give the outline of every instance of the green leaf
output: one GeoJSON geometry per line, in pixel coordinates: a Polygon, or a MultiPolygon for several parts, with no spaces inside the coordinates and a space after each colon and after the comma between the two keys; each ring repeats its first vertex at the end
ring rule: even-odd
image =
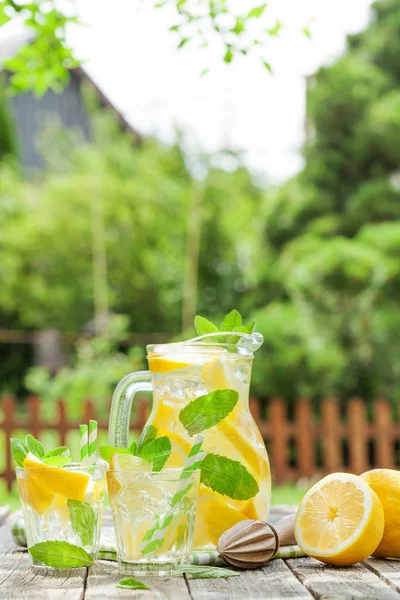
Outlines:
{"type": "Polygon", "coordinates": [[[220,332],[231,332],[237,330],[234,328],[242,326],[242,318],[239,312],[234,309],[229,313],[225,317],[220,327],[220,332]]]}
{"type": "Polygon", "coordinates": [[[126,448],[115,447],[107,445],[103,445],[99,447],[99,451],[100,455],[106,462],[110,463],[111,457],[112,457],[114,453],[129,454],[131,454],[130,449],[126,448]]]}
{"type": "Polygon", "coordinates": [[[245,20],[241,17],[237,17],[236,20],[235,25],[232,30],[233,33],[237,35],[240,35],[245,29],[245,20]]]}
{"type": "Polygon", "coordinates": [[[52,456],[50,457],[44,457],[42,460],[43,463],[47,465],[60,468],[65,466],[66,465],[71,462],[71,457],[63,456],[52,456]]]}
{"type": "Polygon", "coordinates": [[[116,587],[118,588],[125,589],[141,589],[148,590],[150,589],[147,585],[140,581],[131,577],[129,578],[122,579],[116,587]]]}
{"type": "Polygon", "coordinates": [[[61,446],[49,451],[44,454],[44,458],[49,458],[59,456],[69,457],[70,456],[70,452],[69,448],[65,446],[61,446]]]}
{"type": "Polygon", "coordinates": [[[22,441],[16,438],[10,438],[10,442],[11,452],[14,459],[18,466],[23,467],[23,462],[28,452],[28,450],[22,441]]]}
{"type": "Polygon", "coordinates": [[[67,502],[68,506],[70,517],[72,527],[74,531],[81,539],[83,545],[85,546],[92,545],[96,527],[96,519],[94,511],[88,503],[70,499],[67,502]]]}
{"type": "Polygon", "coordinates": [[[224,62],[228,64],[232,62],[233,58],[233,53],[231,48],[229,46],[223,58],[224,62]]]}
{"type": "Polygon", "coordinates": [[[4,2],[0,2],[0,27],[2,26],[9,21],[10,21],[10,17],[5,13],[5,9],[8,5],[8,3],[3,1],[4,2]]]}
{"type": "Polygon", "coordinates": [[[275,24],[273,28],[268,29],[267,32],[270,36],[277,36],[282,28],[282,23],[277,19],[275,24]]]}
{"type": "Polygon", "coordinates": [[[208,453],[200,465],[201,475],[201,482],[212,490],[236,500],[247,500],[255,496],[259,490],[258,484],[254,478],[241,463],[220,455],[208,453]]]}
{"type": "Polygon", "coordinates": [[[272,68],[270,64],[271,63],[267,63],[269,62],[263,60],[262,62],[264,67],[271,73],[272,73],[272,68]]]}
{"type": "Polygon", "coordinates": [[[302,30],[302,33],[309,39],[313,38],[312,37],[310,29],[306,27],[305,26],[302,30]]]}
{"type": "Polygon", "coordinates": [[[250,10],[250,11],[247,16],[247,19],[256,18],[260,18],[263,14],[266,8],[267,4],[268,3],[265,3],[261,5],[250,10]]]}
{"type": "Polygon", "coordinates": [[[29,549],[30,554],[37,560],[42,562],[48,566],[62,570],[68,570],[74,568],[86,567],[94,564],[94,560],[89,555],[83,548],[65,541],[44,541],[36,544],[29,549]]]}
{"type": "Polygon", "coordinates": [[[149,461],[153,461],[153,471],[160,471],[164,466],[170,455],[171,451],[171,442],[167,436],[163,436],[153,440],[144,446],[139,456],[145,460],[149,461]]]}
{"type": "Polygon", "coordinates": [[[202,396],[191,402],[180,411],[179,415],[179,419],[191,436],[192,436],[213,426],[222,420],[233,410],[237,403],[239,398],[238,391],[226,389],[224,390],[218,390],[202,396]]]}
{"type": "Polygon", "coordinates": [[[131,445],[129,447],[129,451],[132,455],[136,456],[138,451],[138,446],[136,442],[134,440],[131,445]]]}
{"type": "Polygon", "coordinates": [[[177,47],[179,49],[180,49],[189,42],[189,38],[182,38],[177,47]]]}
{"type": "Polygon", "coordinates": [[[234,571],[230,569],[219,567],[196,565],[189,565],[181,564],[176,567],[183,574],[190,575],[191,580],[192,579],[224,578],[236,576],[240,575],[240,571],[234,571]]]}
{"type": "Polygon", "coordinates": [[[201,316],[197,315],[195,318],[194,322],[196,331],[198,336],[199,336],[211,333],[219,332],[219,330],[216,325],[207,319],[201,316]]]}
{"type": "Polygon", "coordinates": [[[145,427],[142,432],[138,443],[138,447],[137,451],[139,455],[146,444],[147,444],[154,440],[157,436],[158,431],[156,427],[152,425],[148,425],[150,426],[145,427]]]}
{"type": "Polygon", "coordinates": [[[25,440],[25,444],[29,451],[33,454],[40,459],[44,457],[45,454],[43,446],[33,435],[29,434],[27,434],[25,440]]]}

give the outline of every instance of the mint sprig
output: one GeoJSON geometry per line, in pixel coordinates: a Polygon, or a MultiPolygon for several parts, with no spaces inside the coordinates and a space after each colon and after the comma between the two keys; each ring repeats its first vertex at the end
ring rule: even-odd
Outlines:
{"type": "MultiPolygon", "coordinates": [[[[254,330],[255,326],[255,322],[251,322],[246,325],[243,322],[242,317],[238,311],[234,309],[226,315],[219,327],[209,320],[201,316],[196,316],[194,322],[197,335],[201,336],[207,334],[213,333],[236,332],[251,334],[254,330]]],[[[232,336],[226,339],[226,342],[234,344],[238,341],[238,336],[232,336]]]]}
{"type": "Polygon", "coordinates": [[[130,578],[126,578],[120,581],[119,584],[115,587],[119,588],[124,589],[129,589],[133,590],[138,589],[149,590],[150,588],[145,584],[139,580],[138,580],[131,577],[130,578]]]}
{"type": "Polygon", "coordinates": [[[75,500],[69,499],[67,503],[72,527],[74,531],[80,538],[83,546],[90,546],[93,542],[97,520],[93,509],[88,503],[75,500]]]}
{"type": "Polygon", "coordinates": [[[44,541],[36,544],[29,549],[30,554],[37,560],[53,568],[61,570],[67,570],[75,568],[85,567],[93,565],[94,561],[86,551],[81,547],[65,541],[44,541]]]}
{"type": "Polygon", "coordinates": [[[208,453],[199,466],[201,473],[201,482],[208,487],[222,495],[224,495],[236,500],[247,500],[253,497],[258,493],[259,489],[257,482],[251,473],[239,462],[217,454],[208,453]]]}
{"type": "Polygon", "coordinates": [[[29,451],[41,460],[44,457],[45,453],[44,448],[40,441],[36,439],[33,435],[29,434],[27,434],[25,440],[25,444],[29,451]]]}
{"type": "Polygon", "coordinates": [[[169,438],[166,436],[157,437],[158,430],[155,426],[151,425],[144,429],[138,443],[133,442],[129,448],[122,448],[105,445],[99,447],[99,452],[102,458],[109,463],[114,453],[123,453],[138,457],[152,464],[152,470],[156,472],[160,471],[164,466],[170,455],[172,447],[169,438]]]}
{"type": "Polygon", "coordinates": [[[15,461],[18,466],[23,467],[23,462],[28,452],[28,449],[22,441],[16,438],[10,438],[10,446],[12,455],[15,461]]]}
{"type": "Polygon", "coordinates": [[[215,391],[199,397],[184,407],[179,414],[179,419],[191,436],[201,432],[215,425],[225,418],[235,407],[239,398],[238,391],[227,389],[215,391]]]}
{"type": "Polygon", "coordinates": [[[70,463],[71,462],[71,458],[67,456],[53,456],[47,457],[45,456],[42,460],[43,464],[54,467],[61,468],[70,463]]]}
{"type": "Polygon", "coordinates": [[[65,445],[45,452],[44,448],[40,441],[35,438],[32,434],[28,434],[25,438],[24,442],[16,438],[11,438],[10,441],[11,453],[17,465],[23,468],[23,462],[28,452],[30,452],[44,463],[51,466],[61,467],[71,462],[70,451],[65,445]]]}

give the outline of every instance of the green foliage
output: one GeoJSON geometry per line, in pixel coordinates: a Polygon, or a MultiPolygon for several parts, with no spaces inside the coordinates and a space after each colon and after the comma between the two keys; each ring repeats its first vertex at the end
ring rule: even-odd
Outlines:
{"type": "MultiPolygon", "coordinates": [[[[0,163],[6,159],[8,160],[17,158],[18,154],[15,128],[9,105],[5,93],[5,85],[2,77],[0,75],[0,163]]],[[[0,14],[0,27],[1,25],[1,12],[0,14]]]]}

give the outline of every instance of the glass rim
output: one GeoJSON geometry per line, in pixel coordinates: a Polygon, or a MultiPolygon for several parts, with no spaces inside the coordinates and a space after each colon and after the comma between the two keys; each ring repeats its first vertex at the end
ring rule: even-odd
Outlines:
{"type": "Polygon", "coordinates": [[[252,333],[234,332],[215,332],[196,337],[185,341],[157,344],[150,344],[146,346],[147,356],[163,355],[186,350],[188,348],[202,348],[201,356],[220,354],[220,348],[230,351],[231,355],[224,355],[224,359],[227,357],[235,357],[239,354],[241,357],[252,358],[255,351],[260,348],[264,340],[263,335],[257,332],[252,333]],[[233,343],[219,342],[218,339],[211,345],[212,338],[219,338],[228,336],[235,336],[240,338],[237,343],[233,343]],[[204,352],[203,348],[209,348],[209,352],[204,352]]]}
{"type": "Polygon", "coordinates": [[[183,481],[190,478],[193,475],[197,476],[200,475],[200,469],[196,469],[190,472],[187,478],[181,479],[180,476],[182,473],[182,467],[169,467],[163,469],[160,471],[147,471],[136,469],[120,469],[116,470],[112,469],[107,469],[107,473],[115,473],[126,474],[143,475],[152,477],[156,478],[160,478],[164,477],[169,474],[172,475],[176,475],[176,478],[172,479],[168,479],[168,481],[183,481]]]}

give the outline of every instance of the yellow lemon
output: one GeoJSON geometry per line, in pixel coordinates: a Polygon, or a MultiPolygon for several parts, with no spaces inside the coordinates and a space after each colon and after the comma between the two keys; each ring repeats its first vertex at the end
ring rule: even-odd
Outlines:
{"type": "Polygon", "coordinates": [[[219,358],[215,358],[208,362],[203,369],[201,377],[205,383],[208,390],[210,392],[223,389],[232,389],[232,384],[229,383],[229,379],[230,375],[229,370],[225,362],[224,362],[219,358]]]}
{"type": "Polygon", "coordinates": [[[381,502],[378,497],[368,484],[362,478],[355,475],[342,473],[335,473],[324,478],[309,490],[300,504],[295,521],[295,536],[298,544],[305,553],[326,563],[341,566],[347,566],[352,565],[366,558],[374,552],[381,540],[384,529],[384,514],[381,502]]]}
{"type": "Polygon", "coordinates": [[[41,515],[47,511],[51,506],[55,498],[55,494],[41,485],[39,481],[35,478],[29,476],[26,478],[19,477],[17,481],[19,494],[23,504],[28,505],[39,515],[41,515]]]}
{"type": "Polygon", "coordinates": [[[67,498],[83,501],[85,496],[86,490],[90,478],[87,474],[67,470],[43,464],[36,457],[32,457],[29,452],[27,456],[24,460],[24,468],[28,469],[28,476],[33,479],[44,488],[54,494],[58,494],[67,498]]]}
{"type": "Polygon", "coordinates": [[[170,468],[183,466],[184,463],[190,451],[191,447],[190,443],[181,436],[173,432],[166,430],[158,430],[158,437],[166,436],[170,439],[171,443],[171,453],[166,463],[166,467],[170,468]]]}
{"type": "Polygon", "coordinates": [[[161,356],[152,356],[148,358],[148,362],[150,371],[154,374],[159,374],[167,372],[185,368],[191,366],[190,363],[172,360],[161,356]]]}
{"type": "Polygon", "coordinates": [[[130,473],[136,471],[147,471],[151,470],[151,464],[136,456],[123,453],[115,452],[110,459],[110,470],[106,472],[108,494],[110,499],[114,499],[121,487],[131,481],[130,473]]]}
{"type": "Polygon", "coordinates": [[[366,472],[361,476],[369,485],[374,491],[379,498],[383,507],[385,522],[385,526],[383,536],[381,541],[376,549],[373,553],[374,556],[383,558],[386,557],[400,558],[400,472],[395,470],[387,469],[376,469],[366,472]]]}
{"type": "Polygon", "coordinates": [[[212,498],[209,502],[204,518],[207,528],[209,538],[214,545],[217,545],[220,536],[227,530],[240,521],[248,519],[248,517],[244,515],[238,510],[219,499],[212,498]]]}

